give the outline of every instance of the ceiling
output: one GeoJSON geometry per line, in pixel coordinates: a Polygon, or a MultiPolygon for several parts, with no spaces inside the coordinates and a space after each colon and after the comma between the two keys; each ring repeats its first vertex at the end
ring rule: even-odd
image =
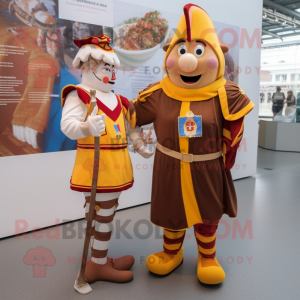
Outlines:
{"type": "Polygon", "coordinates": [[[262,49],[271,48],[283,47],[295,45],[300,45],[300,1],[292,0],[263,0],[263,7],[262,30],[262,49]]]}

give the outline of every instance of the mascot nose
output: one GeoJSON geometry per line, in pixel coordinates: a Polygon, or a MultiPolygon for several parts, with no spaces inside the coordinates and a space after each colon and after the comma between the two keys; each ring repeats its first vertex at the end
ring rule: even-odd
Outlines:
{"type": "Polygon", "coordinates": [[[116,80],[115,72],[112,72],[112,79],[110,80],[116,80]]]}
{"type": "Polygon", "coordinates": [[[179,69],[185,72],[192,72],[196,69],[198,65],[198,61],[196,57],[192,54],[190,53],[186,53],[180,57],[178,61],[179,69]]]}

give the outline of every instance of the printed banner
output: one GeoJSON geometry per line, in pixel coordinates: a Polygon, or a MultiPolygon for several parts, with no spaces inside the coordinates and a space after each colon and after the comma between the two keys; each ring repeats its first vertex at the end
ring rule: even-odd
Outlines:
{"type": "Polygon", "coordinates": [[[113,27],[113,7],[114,1],[110,0],[59,0],[59,18],[73,21],[94,24],[98,25],[100,23],[105,26],[113,27]]]}

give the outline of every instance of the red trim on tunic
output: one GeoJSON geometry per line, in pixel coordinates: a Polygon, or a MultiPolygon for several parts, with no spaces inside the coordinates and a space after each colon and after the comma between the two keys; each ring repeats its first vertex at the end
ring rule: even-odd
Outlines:
{"type": "MultiPolygon", "coordinates": [[[[129,144],[127,143],[123,143],[119,144],[101,144],[101,146],[125,146],[129,144]]],[[[94,147],[94,144],[87,144],[77,143],[77,146],[86,147],[94,147]]]]}
{"type": "MultiPolygon", "coordinates": [[[[103,150],[118,150],[127,148],[127,145],[123,145],[125,146],[118,146],[114,147],[110,146],[100,146],[100,149],[103,150]]],[[[78,148],[83,149],[94,149],[94,145],[84,145],[86,146],[77,145],[78,148]]]]}
{"type": "MultiPolygon", "coordinates": [[[[120,192],[128,189],[132,187],[133,186],[134,180],[132,180],[132,181],[126,184],[124,185],[126,186],[117,187],[119,186],[113,187],[101,188],[97,188],[97,193],[107,193],[120,192]]],[[[91,191],[91,187],[87,186],[83,186],[75,185],[71,183],[71,187],[70,185],[71,190],[72,190],[80,192],[89,192],[91,191]]]]}
{"type": "Polygon", "coordinates": [[[96,97],[97,103],[98,108],[102,110],[107,116],[115,122],[118,118],[122,110],[122,108],[120,102],[118,100],[117,96],[115,95],[117,99],[118,103],[114,110],[111,110],[105,105],[97,98],[96,97]]]}

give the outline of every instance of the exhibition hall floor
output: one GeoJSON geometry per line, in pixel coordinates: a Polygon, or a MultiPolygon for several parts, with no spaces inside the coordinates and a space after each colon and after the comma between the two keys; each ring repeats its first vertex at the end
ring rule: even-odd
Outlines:
{"type": "Polygon", "coordinates": [[[199,283],[196,274],[196,259],[197,252],[196,243],[191,228],[187,233],[185,241],[184,263],[169,276],[160,278],[148,272],[144,260],[150,254],[162,250],[162,241],[154,226],[149,224],[150,204],[118,212],[116,216],[115,228],[123,226],[123,233],[118,230],[114,231],[108,255],[115,257],[127,254],[135,255],[136,262],[132,270],[135,276],[133,281],[125,284],[98,282],[92,284],[93,292],[85,296],[81,296],[72,288],[79,268],[79,262],[83,245],[82,230],[83,221],[74,222],[60,226],[55,239],[50,239],[44,232],[19,238],[7,238],[0,241],[1,262],[0,260],[0,298],[4,300],[35,299],[51,300],[56,299],[166,299],[235,299],[239,300],[254,299],[299,299],[300,291],[299,277],[300,263],[299,257],[300,241],[299,237],[300,227],[299,219],[300,205],[300,153],[275,152],[258,148],[258,168],[256,176],[234,181],[238,197],[239,210],[237,219],[233,220],[225,216],[218,230],[220,237],[217,241],[217,255],[226,273],[226,280],[220,286],[206,286],[199,283]],[[51,250],[56,261],[54,265],[48,265],[46,269],[38,270],[31,265],[26,265],[23,260],[28,250],[36,248],[38,246],[51,250]],[[237,231],[239,227],[248,229],[244,236],[242,231],[237,231]]]}

